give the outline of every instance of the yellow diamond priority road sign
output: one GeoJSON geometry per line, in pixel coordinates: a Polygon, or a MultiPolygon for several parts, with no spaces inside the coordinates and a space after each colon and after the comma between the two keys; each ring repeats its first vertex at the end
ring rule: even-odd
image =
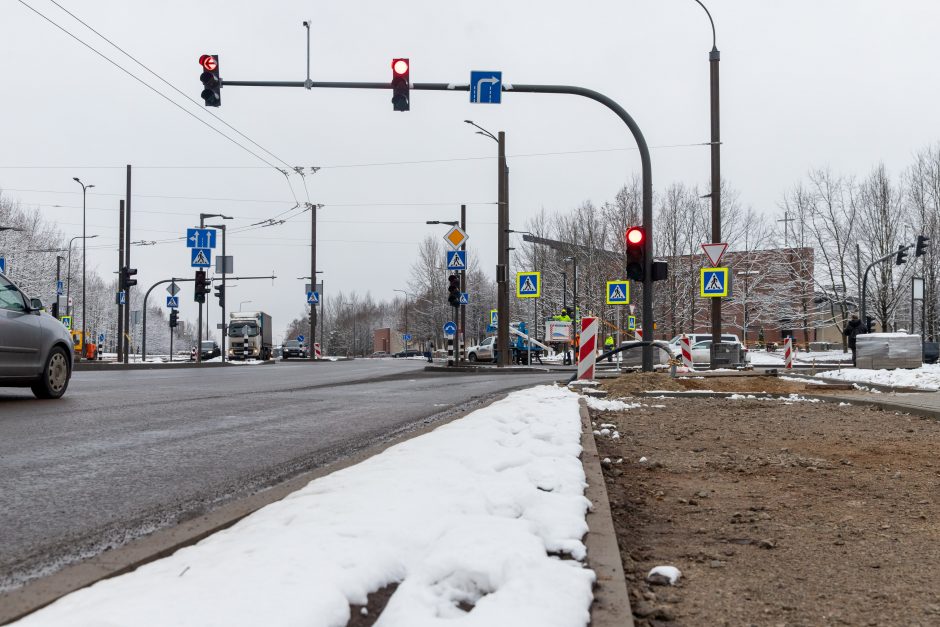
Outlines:
{"type": "Polygon", "coordinates": [[[461,245],[465,243],[469,235],[458,226],[453,226],[444,237],[445,241],[454,249],[458,249],[461,245]]]}

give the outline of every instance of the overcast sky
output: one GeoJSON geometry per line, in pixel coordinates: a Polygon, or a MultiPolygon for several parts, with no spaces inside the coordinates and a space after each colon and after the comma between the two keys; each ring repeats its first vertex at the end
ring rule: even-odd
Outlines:
{"type": "MultiPolygon", "coordinates": [[[[564,210],[584,201],[606,202],[640,166],[633,139],[618,117],[597,103],[573,96],[504,93],[502,105],[469,104],[468,93],[411,92],[411,112],[393,112],[388,91],[226,87],[217,115],[271,152],[265,153],[207,115],[201,107],[198,56],[219,53],[223,80],[304,80],[306,18],[312,21],[313,80],[389,81],[392,57],[410,57],[412,82],[468,82],[470,70],[501,70],[507,83],[567,83],[596,89],[618,101],[637,121],[652,149],[654,190],[676,181],[707,185],[710,157],[706,146],[656,148],[709,141],[708,59],[712,36],[706,15],[693,0],[628,0],[575,3],[550,0],[267,2],[240,0],[137,2],[57,0],[199,103],[189,103],[47,0],[23,0],[206,122],[218,127],[275,165],[321,166],[319,173],[305,177],[311,202],[321,203],[318,260],[327,291],[367,290],[382,300],[405,288],[417,243],[428,234],[443,235],[443,228],[424,225],[427,219],[456,219],[460,203],[469,203],[470,251],[487,271],[495,266],[496,145],[462,122],[469,118],[492,131],[506,130],[511,172],[511,221],[518,230],[538,209],[564,210]]],[[[286,177],[180,110],[14,0],[0,3],[0,188],[28,205],[35,205],[69,237],[81,232],[81,194],[73,175],[97,186],[88,196],[88,231],[100,235],[89,244],[89,263],[105,275],[116,267],[117,202],[124,194],[124,164],[134,164],[133,240],[178,238],[205,211],[231,214],[233,230],[287,211],[307,198],[300,176],[286,177]]],[[[741,194],[742,203],[775,215],[781,194],[811,167],[828,165],[838,172],[863,174],[881,160],[895,175],[910,163],[912,153],[940,138],[940,82],[938,78],[940,3],[932,0],[709,0],[721,49],[722,174],[741,194]]],[[[277,281],[242,282],[228,294],[230,310],[244,300],[274,315],[277,332],[303,309],[303,276],[309,273],[309,213],[285,224],[229,237],[237,274],[277,274],[277,281]]],[[[142,287],[172,275],[191,276],[189,253],[181,241],[134,249],[142,287]]],[[[183,315],[195,317],[191,288],[183,292],[183,315]]]]}

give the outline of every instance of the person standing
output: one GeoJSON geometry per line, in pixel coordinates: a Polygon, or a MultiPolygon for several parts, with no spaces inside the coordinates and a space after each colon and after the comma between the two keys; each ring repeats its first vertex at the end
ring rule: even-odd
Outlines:
{"type": "Polygon", "coordinates": [[[433,352],[434,348],[432,340],[428,339],[425,343],[424,352],[424,357],[427,359],[428,363],[433,363],[433,352]]]}
{"type": "MultiPolygon", "coordinates": [[[[606,352],[611,352],[614,348],[615,342],[613,336],[610,334],[608,334],[605,340],[604,344],[606,352]]],[[[608,362],[612,362],[612,355],[608,355],[608,362]]]]}
{"type": "Polygon", "coordinates": [[[857,335],[865,333],[866,331],[861,322],[857,314],[852,314],[851,319],[842,333],[848,338],[848,345],[852,353],[852,360],[853,366],[857,366],[857,335]]]}

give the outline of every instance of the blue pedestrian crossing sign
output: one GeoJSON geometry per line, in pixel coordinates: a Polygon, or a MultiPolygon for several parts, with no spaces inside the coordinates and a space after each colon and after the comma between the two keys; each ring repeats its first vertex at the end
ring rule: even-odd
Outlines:
{"type": "Polygon", "coordinates": [[[452,336],[456,335],[457,327],[456,323],[452,321],[447,321],[443,326],[443,330],[444,334],[448,336],[452,336]]]}
{"type": "Polygon", "coordinates": [[[632,315],[630,315],[629,317],[628,315],[627,330],[630,331],[635,331],[636,329],[636,316],[632,315]]]}
{"type": "Polygon", "coordinates": [[[488,332],[493,330],[497,327],[498,321],[498,309],[491,309],[489,313],[489,324],[487,328],[488,332]]]}
{"type": "Polygon", "coordinates": [[[179,296],[172,296],[168,295],[166,298],[166,307],[172,309],[179,308],[179,296]]]}
{"type": "Polygon", "coordinates": [[[126,303],[126,291],[122,290],[120,290],[117,294],[117,298],[116,300],[117,304],[121,305],[125,305],[126,303]]]}
{"type": "Polygon", "coordinates": [[[70,316],[62,316],[61,321],[67,330],[71,330],[72,326],[72,317],[70,316]]]}
{"type": "Polygon", "coordinates": [[[459,304],[462,305],[469,305],[469,296],[468,292],[461,292],[460,295],[459,300],[459,304]]]}
{"type": "Polygon", "coordinates": [[[629,293],[629,282],[625,280],[617,280],[606,282],[606,304],[617,305],[629,304],[630,300],[629,293]]]}
{"type": "Polygon", "coordinates": [[[536,298],[540,297],[540,272],[521,272],[517,274],[517,298],[536,298]]]}
{"type": "Polygon", "coordinates": [[[186,238],[187,247],[192,248],[197,248],[212,249],[216,248],[216,233],[215,229],[208,229],[188,228],[186,238]]]}
{"type": "Polygon", "coordinates": [[[60,296],[64,294],[64,287],[63,283],[65,283],[61,280],[57,280],[56,285],[56,294],[60,296]]]}
{"type": "Polygon", "coordinates": [[[451,271],[462,271],[467,269],[466,260],[466,251],[462,250],[453,250],[451,251],[447,251],[446,255],[447,263],[447,269],[451,271]]]}
{"type": "Polygon", "coordinates": [[[320,304],[320,297],[318,291],[307,291],[307,304],[316,305],[320,304]]]}
{"type": "Polygon", "coordinates": [[[191,248],[191,267],[211,267],[211,249],[207,248],[191,248]]]}
{"type": "Polygon", "coordinates": [[[499,104],[501,101],[501,92],[502,88],[501,75],[501,71],[471,71],[470,86],[470,103],[484,103],[499,104]]]}
{"type": "Polygon", "coordinates": [[[727,297],[730,293],[729,268],[725,267],[721,268],[702,268],[700,279],[700,293],[702,297],[710,298],[713,297],[727,297]]]}

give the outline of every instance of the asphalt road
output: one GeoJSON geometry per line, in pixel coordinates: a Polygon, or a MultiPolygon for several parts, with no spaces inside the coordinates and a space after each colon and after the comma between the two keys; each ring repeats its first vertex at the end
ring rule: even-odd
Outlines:
{"type": "Polygon", "coordinates": [[[555,380],[559,374],[496,375],[423,373],[423,361],[380,359],[314,364],[292,362],[223,368],[75,373],[65,398],[57,401],[36,401],[28,390],[0,389],[0,591],[7,590],[80,559],[264,488],[303,472],[342,458],[395,434],[459,410],[462,406],[512,388],[555,380]]]}

